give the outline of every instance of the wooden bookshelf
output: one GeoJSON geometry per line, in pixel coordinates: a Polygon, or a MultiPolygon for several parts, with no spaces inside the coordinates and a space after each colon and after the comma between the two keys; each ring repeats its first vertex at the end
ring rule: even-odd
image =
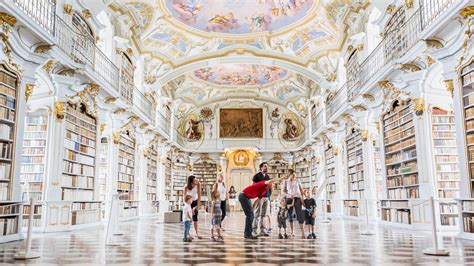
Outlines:
{"type": "Polygon", "coordinates": [[[71,210],[71,225],[91,223],[100,221],[100,202],[94,201],[95,181],[96,150],[97,134],[97,126],[96,119],[88,113],[86,107],[81,103],[74,104],[68,103],[66,107],[65,118],[65,135],[64,144],[63,171],[61,181],[61,190],[62,188],[61,200],[66,201],[72,201],[71,210]]]}
{"type": "Polygon", "coordinates": [[[12,187],[14,175],[16,137],[18,125],[17,109],[19,108],[19,104],[17,100],[19,96],[18,81],[18,76],[10,71],[2,64],[0,67],[0,209],[4,214],[0,219],[0,224],[5,225],[0,227],[0,242],[5,242],[19,239],[19,220],[21,203],[17,202],[13,202],[12,187]]]}
{"type": "MultiPolygon", "coordinates": [[[[36,201],[42,201],[44,188],[45,176],[46,149],[47,135],[47,122],[48,116],[45,111],[39,111],[32,113],[28,113],[25,119],[25,125],[22,152],[22,161],[20,177],[20,181],[23,201],[28,201],[32,199],[36,201]]],[[[35,204],[34,209],[33,226],[37,227],[41,225],[41,212],[42,208],[41,204],[37,205],[35,204]]],[[[23,213],[23,226],[27,226],[30,205],[25,205],[23,209],[28,211],[23,213]]]]}
{"type": "Polygon", "coordinates": [[[344,203],[344,211],[346,215],[353,216],[359,216],[358,204],[360,199],[364,199],[365,186],[364,173],[362,141],[362,136],[360,130],[355,129],[351,129],[348,133],[346,137],[347,155],[347,174],[348,180],[347,179],[348,190],[348,199],[344,203]]]}
{"type": "Polygon", "coordinates": [[[453,200],[459,197],[459,188],[460,176],[458,154],[457,150],[454,112],[443,110],[439,108],[432,108],[432,129],[433,143],[436,177],[436,197],[440,199],[449,199],[439,203],[441,226],[454,226],[458,224],[457,202],[453,200]]]}

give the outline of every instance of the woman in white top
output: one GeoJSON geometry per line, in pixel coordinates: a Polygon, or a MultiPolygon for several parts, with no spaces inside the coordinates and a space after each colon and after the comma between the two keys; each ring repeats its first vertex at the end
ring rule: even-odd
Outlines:
{"type": "Polygon", "coordinates": [[[235,211],[235,209],[237,198],[237,193],[234,187],[235,186],[231,186],[229,191],[228,193],[229,197],[229,201],[230,211],[232,215],[235,211]]]}
{"type": "Polygon", "coordinates": [[[229,197],[228,192],[227,194],[226,187],[224,181],[223,175],[222,174],[218,174],[216,184],[215,182],[212,188],[212,191],[219,191],[220,195],[221,205],[222,215],[221,222],[223,222],[223,221],[226,216],[226,212],[227,206],[226,207],[227,200],[229,197]]]}
{"type": "Polygon", "coordinates": [[[304,195],[303,190],[299,181],[297,180],[293,170],[291,168],[289,171],[288,178],[285,183],[284,190],[287,199],[290,203],[293,202],[294,206],[289,209],[290,219],[289,218],[290,224],[291,234],[293,235],[294,230],[293,229],[293,209],[296,214],[296,217],[299,223],[302,235],[302,239],[306,239],[304,232],[304,218],[302,210],[302,205],[304,205],[304,201],[303,196],[304,195]]]}
{"type": "Polygon", "coordinates": [[[187,183],[183,189],[183,194],[184,196],[189,195],[192,197],[192,202],[191,206],[193,209],[193,221],[194,227],[196,234],[197,239],[202,239],[198,232],[198,210],[200,209],[201,201],[201,184],[195,176],[192,175],[187,178],[187,183]]]}

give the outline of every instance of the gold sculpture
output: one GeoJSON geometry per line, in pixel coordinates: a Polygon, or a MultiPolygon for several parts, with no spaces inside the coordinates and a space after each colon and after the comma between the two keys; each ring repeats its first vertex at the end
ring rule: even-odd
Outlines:
{"type": "Polygon", "coordinates": [[[120,132],[113,132],[112,135],[112,139],[114,144],[119,144],[121,136],[120,137],[120,132]]]}
{"type": "Polygon", "coordinates": [[[29,99],[33,92],[33,90],[35,86],[34,84],[26,84],[25,93],[25,100],[27,103],[29,99]]]}
{"type": "Polygon", "coordinates": [[[60,120],[64,119],[65,106],[65,102],[58,101],[56,102],[55,103],[55,111],[56,117],[59,121],[60,120]]]}
{"type": "Polygon", "coordinates": [[[447,90],[448,90],[449,93],[450,91],[451,96],[454,97],[454,83],[452,79],[448,79],[450,80],[445,80],[444,82],[447,90]]]}

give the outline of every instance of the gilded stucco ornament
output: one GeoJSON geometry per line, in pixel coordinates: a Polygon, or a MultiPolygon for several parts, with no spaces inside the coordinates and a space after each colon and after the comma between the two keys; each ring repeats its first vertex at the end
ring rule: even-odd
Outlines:
{"type": "Polygon", "coordinates": [[[71,15],[73,10],[73,8],[71,4],[64,4],[63,6],[63,10],[64,14],[69,15],[71,15]]]}
{"type": "Polygon", "coordinates": [[[367,129],[363,129],[362,131],[361,129],[361,133],[362,139],[363,141],[367,141],[369,138],[369,131],[367,129]]]}
{"type": "Polygon", "coordinates": [[[451,96],[454,97],[454,83],[452,79],[448,79],[450,80],[445,80],[444,83],[448,92],[450,92],[451,96]]]}
{"type": "Polygon", "coordinates": [[[386,10],[387,14],[392,15],[394,14],[395,10],[395,6],[393,5],[389,5],[386,10]]]}
{"type": "Polygon", "coordinates": [[[34,84],[26,84],[25,93],[25,100],[27,103],[32,94],[35,86],[34,84]]]}
{"type": "Polygon", "coordinates": [[[413,110],[414,110],[416,115],[419,116],[420,116],[424,113],[425,107],[425,103],[423,98],[419,98],[417,99],[413,99],[413,102],[416,104],[413,106],[413,110]]]}
{"type": "Polygon", "coordinates": [[[57,120],[58,120],[62,121],[60,120],[64,119],[65,113],[64,115],[65,109],[65,102],[64,102],[59,101],[55,102],[55,113],[57,120]]]}
{"type": "Polygon", "coordinates": [[[147,148],[143,148],[143,154],[146,158],[149,154],[149,152],[147,148]]]}
{"type": "Polygon", "coordinates": [[[92,15],[90,11],[91,10],[86,9],[82,11],[82,14],[85,19],[88,19],[92,17],[92,15]]]}
{"type": "Polygon", "coordinates": [[[114,144],[119,144],[121,136],[120,137],[120,132],[113,132],[112,135],[112,139],[114,144]]]}
{"type": "Polygon", "coordinates": [[[406,7],[410,9],[411,8],[413,8],[413,0],[405,0],[405,3],[406,7]]]}
{"type": "Polygon", "coordinates": [[[404,64],[399,64],[399,69],[400,69],[407,72],[416,72],[421,70],[422,69],[418,66],[414,64],[410,63],[406,63],[404,64]]]}
{"type": "Polygon", "coordinates": [[[101,135],[102,135],[105,129],[105,125],[106,124],[102,123],[100,125],[100,131],[101,135]]]}
{"type": "Polygon", "coordinates": [[[54,67],[58,61],[54,60],[48,60],[43,66],[42,68],[48,73],[51,73],[54,67]]]}
{"type": "Polygon", "coordinates": [[[430,48],[440,49],[444,47],[444,45],[440,40],[432,39],[427,39],[423,41],[425,41],[425,42],[429,49],[430,48]]]}
{"type": "Polygon", "coordinates": [[[35,48],[34,52],[39,54],[43,54],[51,50],[52,46],[47,44],[43,44],[45,45],[40,45],[35,48]]]}
{"type": "Polygon", "coordinates": [[[16,17],[13,16],[5,13],[4,12],[0,12],[0,22],[1,24],[5,24],[5,23],[11,26],[13,28],[17,21],[16,17]]]}

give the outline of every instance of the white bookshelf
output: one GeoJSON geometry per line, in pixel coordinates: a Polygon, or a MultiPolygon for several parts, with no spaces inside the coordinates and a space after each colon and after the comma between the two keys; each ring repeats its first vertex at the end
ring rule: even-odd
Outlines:
{"type": "Polygon", "coordinates": [[[138,216],[138,202],[135,197],[136,188],[135,167],[135,162],[136,144],[134,134],[128,130],[121,132],[119,144],[118,169],[117,192],[120,196],[122,207],[119,216],[122,218],[129,218],[138,216]]]}
{"type": "Polygon", "coordinates": [[[359,200],[364,199],[365,186],[363,158],[362,140],[362,136],[360,130],[356,129],[351,129],[348,133],[346,137],[347,155],[347,170],[348,200],[344,200],[344,214],[348,216],[359,216],[359,200]]]}
{"type": "Polygon", "coordinates": [[[147,178],[146,195],[147,201],[156,201],[157,185],[157,164],[158,154],[156,146],[156,143],[152,143],[149,148],[148,150],[147,161],[147,178]]]}
{"type": "Polygon", "coordinates": [[[65,131],[64,146],[63,169],[61,180],[61,201],[71,201],[70,209],[71,213],[70,225],[76,225],[100,222],[100,202],[96,201],[94,197],[95,185],[95,174],[97,138],[97,123],[95,118],[88,113],[86,107],[81,103],[74,104],[68,103],[66,108],[65,117],[65,131]]]}
{"type": "Polygon", "coordinates": [[[455,122],[454,112],[443,110],[439,108],[432,108],[432,129],[433,143],[436,177],[436,189],[435,196],[442,201],[439,202],[439,213],[441,226],[454,226],[458,225],[458,210],[457,202],[453,200],[459,197],[459,190],[460,176],[458,156],[456,141],[455,122]]]}
{"type": "Polygon", "coordinates": [[[3,213],[0,218],[0,243],[20,239],[19,228],[19,222],[21,203],[12,201],[15,197],[12,195],[13,187],[15,157],[16,137],[18,125],[17,120],[18,120],[17,111],[19,104],[17,100],[19,97],[19,92],[18,88],[19,84],[17,75],[11,72],[2,64],[0,67],[0,209],[3,213]]]}
{"type": "Polygon", "coordinates": [[[382,209],[382,220],[392,222],[406,224],[411,224],[413,220],[409,206],[409,200],[419,198],[418,162],[415,137],[414,114],[411,101],[404,102],[400,101],[395,101],[388,112],[383,117],[383,134],[385,157],[385,170],[386,184],[388,200],[381,201],[382,209]]]}
{"type": "Polygon", "coordinates": [[[172,195],[171,191],[172,185],[172,165],[170,156],[169,156],[164,160],[165,180],[165,189],[164,187],[165,198],[169,203],[169,208],[172,209],[174,204],[174,203],[172,200],[172,195]]]}
{"type": "MultiPolygon", "coordinates": [[[[28,201],[32,199],[36,202],[44,200],[43,196],[44,190],[46,153],[47,135],[47,122],[48,116],[45,110],[41,110],[32,113],[28,113],[25,119],[25,123],[24,136],[22,150],[22,160],[20,176],[20,181],[23,201],[28,201]]],[[[37,227],[41,226],[41,214],[42,208],[41,204],[35,204],[34,211],[33,226],[37,227]]],[[[23,226],[27,226],[27,222],[29,218],[29,205],[25,205],[23,209],[23,226]]]]}
{"type": "Polygon", "coordinates": [[[187,172],[186,168],[187,166],[184,162],[180,162],[178,161],[173,163],[173,168],[172,172],[173,178],[173,187],[172,196],[175,203],[175,209],[180,209],[183,203],[183,187],[185,186],[187,179],[187,172]]]}
{"type": "Polygon", "coordinates": [[[326,170],[325,176],[327,181],[326,184],[326,204],[327,212],[330,213],[332,212],[331,203],[331,199],[333,199],[336,192],[335,168],[335,157],[334,150],[332,146],[333,145],[327,145],[327,147],[325,151],[325,166],[326,170]]]}
{"type": "Polygon", "coordinates": [[[193,164],[193,172],[196,177],[200,180],[201,184],[201,201],[211,201],[211,196],[209,194],[212,188],[212,185],[216,182],[217,174],[217,164],[211,161],[204,161],[206,160],[193,164]]]}
{"type": "Polygon", "coordinates": [[[295,175],[301,184],[302,188],[305,189],[309,189],[310,187],[310,181],[311,173],[310,163],[306,159],[302,159],[295,164],[295,175]]]}
{"type": "MultiPolygon", "coordinates": [[[[283,159],[273,159],[267,162],[268,166],[267,174],[268,174],[271,179],[275,179],[280,180],[284,178],[288,173],[288,164],[287,162],[282,160],[283,159]]],[[[281,184],[280,183],[276,183],[275,182],[271,197],[273,201],[274,200],[280,196],[282,192],[281,184]]]]}
{"type": "Polygon", "coordinates": [[[314,197],[318,189],[318,170],[319,172],[318,164],[318,160],[316,156],[314,156],[311,158],[310,165],[310,178],[312,193],[314,197]]]}

